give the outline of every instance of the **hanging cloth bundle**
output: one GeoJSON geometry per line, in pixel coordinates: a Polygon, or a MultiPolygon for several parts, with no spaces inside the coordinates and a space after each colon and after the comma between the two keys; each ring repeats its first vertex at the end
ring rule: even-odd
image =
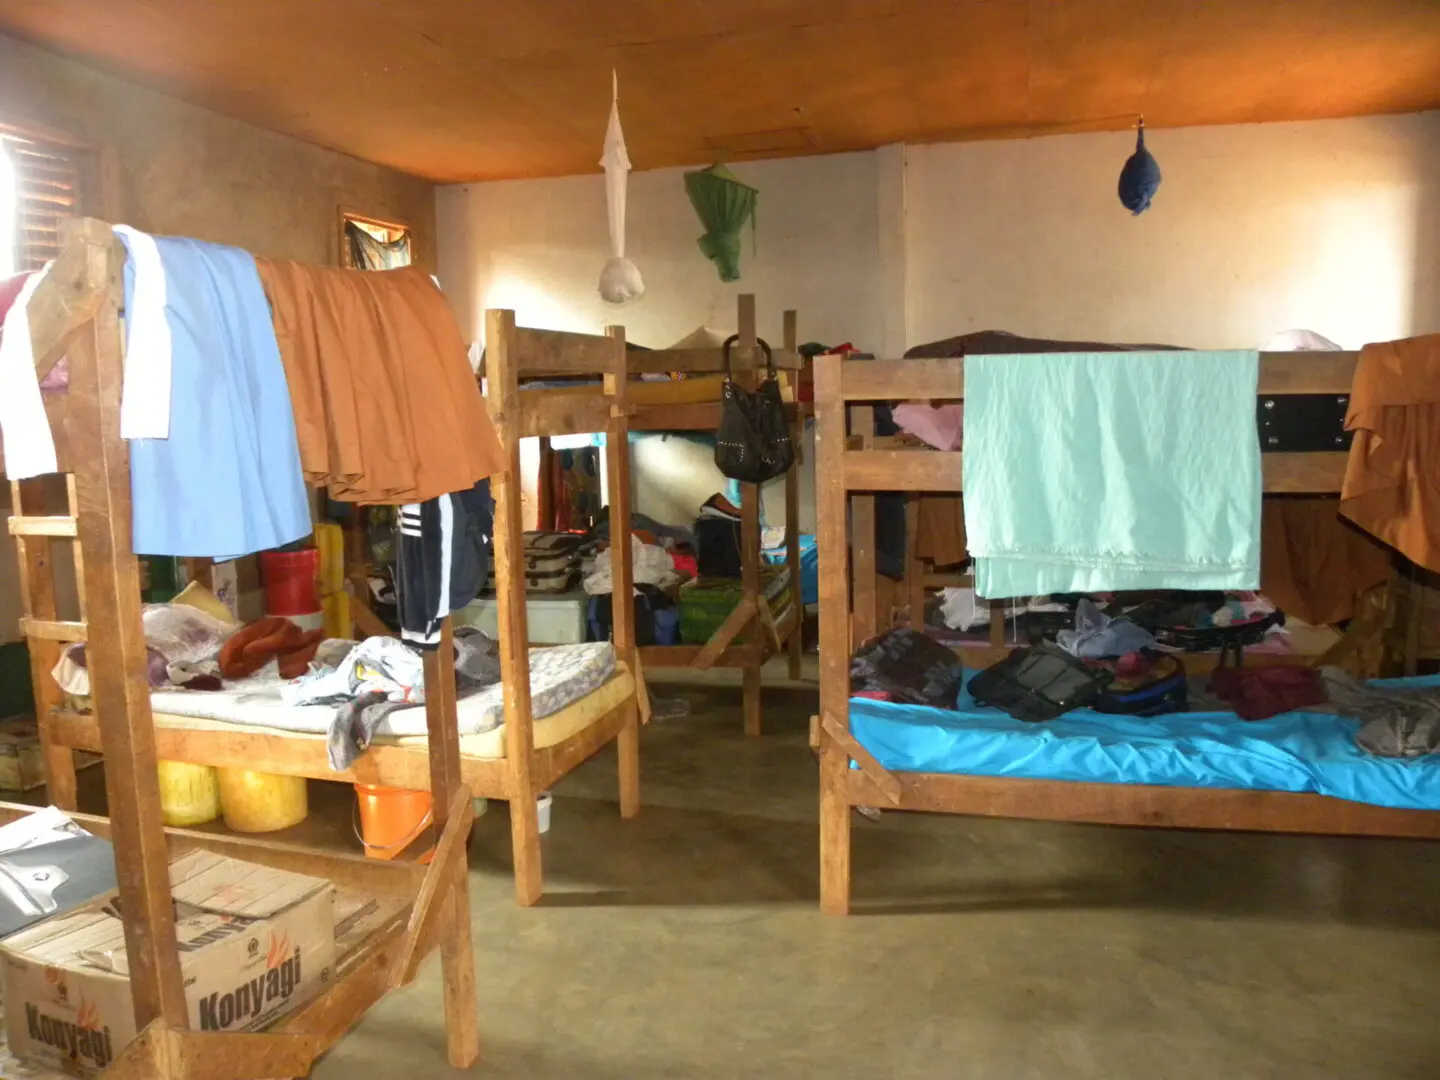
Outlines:
{"type": "Polygon", "coordinates": [[[631,164],[625,143],[618,110],[618,77],[612,71],[612,103],[603,153],[600,162],[605,172],[609,234],[611,246],[611,256],[602,271],[598,287],[602,299],[610,303],[620,304],[643,295],[645,287],[637,266],[625,256],[625,223],[628,176],[631,164]]]}
{"type": "Polygon", "coordinates": [[[740,336],[734,334],[724,342],[725,383],[723,387],[719,424],[716,434],[715,464],[725,476],[735,480],[759,484],[783,474],[793,466],[795,456],[770,348],[763,339],[757,341],[766,358],[768,371],[766,379],[756,391],[747,390],[732,380],[730,359],[731,349],[740,336]]]}
{"type": "Polygon", "coordinates": [[[1121,203],[1136,216],[1148,209],[1162,179],[1158,163],[1145,146],[1144,135],[1144,121],[1142,116],[1138,124],[1136,149],[1123,165],[1118,184],[1118,192],[1121,203]]]}
{"type": "Polygon", "coordinates": [[[715,263],[722,281],[731,282],[740,279],[741,232],[747,221],[753,221],[758,193],[757,189],[743,183],[723,166],[717,164],[706,169],[685,173],[684,180],[687,193],[706,231],[698,240],[702,253],[715,263]]]}

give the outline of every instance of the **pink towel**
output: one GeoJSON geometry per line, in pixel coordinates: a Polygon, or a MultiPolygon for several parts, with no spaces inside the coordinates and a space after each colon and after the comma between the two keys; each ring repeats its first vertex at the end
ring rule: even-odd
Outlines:
{"type": "Polygon", "coordinates": [[[958,404],[949,404],[936,407],[920,403],[907,403],[896,406],[893,411],[893,419],[898,426],[936,449],[947,451],[960,449],[962,441],[962,428],[963,406],[958,404]]]}

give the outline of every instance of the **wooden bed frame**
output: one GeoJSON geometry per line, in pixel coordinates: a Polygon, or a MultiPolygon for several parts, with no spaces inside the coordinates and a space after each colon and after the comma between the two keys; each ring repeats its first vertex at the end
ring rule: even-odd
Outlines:
{"type": "MultiPolygon", "coordinates": [[[[380,997],[412,980],[423,957],[440,948],[449,1061],[462,1069],[475,1061],[479,1050],[465,846],[474,811],[459,770],[452,658],[445,650],[426,656],[426,682],[435,689],[427,703],[429,786],[434,793],[438,842],[431,865],[367,860],[284,844],[166,830],[162,825],[155,731],[151,717],[137,560],[130,546],[131,495],[127,444],[119,435],[123,250],[107,225],[88,219],[68,223],[63,251],[29,305],[37,369],[42,376],[68,354],[69,390],[47,401],[68,496],[68,513],[56,514],[43,504],[47,477],[13,483],[9,527],[19,550],[23,607],[42,736],[56,785],[51,799],[74,811],[74,780],[70,747],[55,742],[49,715],[60,693],[48,674],[63,642],[86,641],[96,714],[94,745],[104,751],[110,819],[79,818],[84,826],[113,840],[138,1036],[101,1075],[113,1080],[227,1077],[240,1080],[303,1075],[380,997]],[[264,1033],[202,1033],[190,1030],[176,938],[168,868],[174,853],[194,847],[329,878],[338,884],[406,901],[405,913],[363,942],[324,992],[264,1033]],[[51,547],[71,543],[77,570],[79,620],[57,615],[51,547]]],[[[0,821],[13,820],[34,808],[2,804],[0,821]]]]}
{"type": "MultiPolygon", "coordinates": [[[[800,678],[804,610],[800,572],[798,462],[785,476],[786,522],[786,562],[790,574],[788,614],[777,624],[761,592],[760,490],[756,484],[741,484],[741,601],[705,644],[640,646],[638,655],[645,670],[666,667],[743,669],[743,719],[746,735],[761,734],[761,667],[770,657],[788,649],[789,677],[800,678]]],[[[716,431],[720,412],[719,399],[676,404],[635,402],[636,386],[652,391],[667,383],[631,383],[630,431],[716,431]]],[[[631,351],[627,356],[627,372],[632,376],[681,372],[691,376],[718,375],[724,372],[723,351],[718,348],[631,351]]],[[[797,314],[785,311],[782,347],[771,350],[791,420],[791,434],[799,453],[806,409],[799,400],[798,379],[807,362],[798,353],[797,314]]],[[[732,348],[732,365],[737,381],[750,385],[762,377],[767,365],[757,344],[755,296],[744,293],[738,297],[738,344],[732,348]]],[[[612,508],[616,489],[614,465],[609,468],[612,508]]],[[[567,391],[526,391],[526,399],[535,394],[563,394],[567,391]]],[[[542,467],[542,486],[549,479],[542,467]]]]}
{"type": "MultiPolygon", "coordinates": [[[[526,642],[524,564],[520,526],[519,438],[540,430],[590,431],[595,423],[627,451],[623,328],[611,328],[605,337],[516,328],[511,312],[486,312],[489,331],[490,411],[511,468],[491,481],[496,504],[494,554],[505,699],[505,757],[481,758],[464,755],[456,741],[454,769],[471,796],[509,800],[517,902],[528,907],[539,901],[543,889],[536,794],[547,789],[610,742],[617,742],[620,760],[620,811],[628,819],[639,810],[638,724],[644,691],[633,647],[633,612],[615,619],[616,655],[635,681],[635,690],[583,729],[554,745],[536,749],[529,697],[528,652],[514,644],[526,642]],[[518,378],[532,370],[604,375],[604,383],[565,390],[560,399],[518,393],[518,378]]],[[[346,771],[331,770],[324,738],[263,728],[220,730],[154,726],[153,739],[158,759],[311,778],[435,792],[436,820],[445,791],[432,784],[430,747],[375,743],[346,771]]],[[[60,708],[59,692],[49,674],[57,650],[34,652],[34,632],[32,637],[32,674],[52,802],[65,809],[76,808],[74,750],[103,751],[103,724],[94,713],[75,713],[60,708]]],[[[611,504],[612,521],[629,519],[627,486],[611,504]]],[[[612,458],[612,484],[628,470],[628,453],[612,458]]],[[[449,629],[439,652],[450,664],[449,629]]],[[[455,736],[454,710],[447,704],[450,734],[455,736]]],[[[365,608],[353,605],[357,619],[365,608]]]]}
{"type": "MultiPolygon", "coordinates": [[[[1440,813],[1379,807],[1311,794],[1016,779],[886,770],[852,735],[849,718],[849,665],[853,647],[874,622],[873,593],[868,599],[859,567],[865,547],[874,555],[873,491],[959,492],[962,487],[961,453],[906,447],[873,436],[873,402],[900,400],[961,401],[964,396],[964,359],[857,361],[835,355],[815,360],[817,431],[817,502],[821,613],[820,711],[811,733],[820,753],[821,910],[841,916],[850,910],[852,806],[1000,817],[1138,826],[1425,838],[1440,838],[1440,813]],[[851,602],[850,553],[852,528],[856,553],[855,599],[851,602]],[[847,435],[846,408],[853,419],[847,435]],[[856,610],[869,600],[871,612],[856,610]]],[[[1349,394],[1357,353],[1261,353],[1259,391],[1264,394],[1349,394]]],[[[1347,454],[1326,452],[1263,455],[1264,488],[1268,492],[1321,493],[1340,490],[1347,454]]],[[[995,658],[988,649],[965,653],[971,664],[995,658]]]]}

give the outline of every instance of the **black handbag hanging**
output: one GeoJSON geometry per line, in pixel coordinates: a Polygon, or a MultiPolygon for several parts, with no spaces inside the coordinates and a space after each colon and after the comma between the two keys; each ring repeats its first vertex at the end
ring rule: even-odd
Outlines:
{"type": "Polygon", "coordinates": [[[770,347],[762,338],[758,343],[766,355],[768,375],[755,392],[736,384],[731,375],[731,348],[739,339],[739,334],[730,336],[723,344],[725,375],[714,459],[717,467],[727,478],[759,484],[783,474],[793,466],[795,457],[770,347]]]}

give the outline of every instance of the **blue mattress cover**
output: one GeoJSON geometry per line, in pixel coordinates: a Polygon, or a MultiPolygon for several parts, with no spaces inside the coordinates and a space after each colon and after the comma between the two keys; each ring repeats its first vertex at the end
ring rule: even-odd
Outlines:
{"type": "MultiPolygon", "coordinates": [[[[1440,809],[1440,753],[1412,759],[1381,758],[1355,745],[1356,720],[1300,710],[1256,722],[1244,722],[1232,713],[1191,712],[1141,718],[1077,710],[1047,723],[1026,723],[975,702],[966,687],[960,694],[958,711],[855,698],[849,702],[852,733],[887,769],[999,777],[1316,793],[1379,806],[1415,809],[1440,809]]],[[[1377,687],[1440,686],[1440,675],[1376,681],[1377,687]]]]}

